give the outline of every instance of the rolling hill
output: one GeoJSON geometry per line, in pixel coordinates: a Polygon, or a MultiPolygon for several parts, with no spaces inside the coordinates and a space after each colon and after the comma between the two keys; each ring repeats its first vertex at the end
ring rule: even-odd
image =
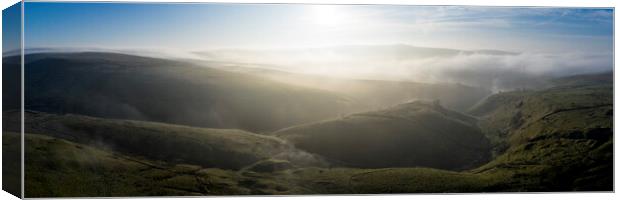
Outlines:
{"type": "MultiPolygon", "coordinates": [[[[613,73],[568,76],[550,80],[548,87],[532,90],[518,90],[493,94],[474,105],[487,91],[460,85],[358,80],[339,80],[301,75],[264,73],[255,71],[236,72],[200,66],[186,62],[108,53],[44,53],[28,55],[26,83],[26,176],[26,197],[42,197],[186,195],[312,194],[449,192],[544,191],[612,191],[613,184],[613,73]]],[[[19,113],[9,107],[3,111],[3,151],[15,154],[19,137],[19,113]]],[[[9,57],[7,71],[16,68],[9,57]]],[[[10,163],[11,170],[18,169],[16,163],[10,163]]]]}
{"type": "MultiPolygon", "coordinates": [[[[200,128],[152,122],[107,119],[68,114],[64,115],[50,114],[39,112],[27,111],[25,117],[26,133],[40,134],[92,146],[97,148],[169,163],[182,163],[227,169],[239,169],[259,161],[272,158],[286,159],[296,164],[320,166],[322,162],[319,158],[294,148],[285,141],[274,137],[257,134],[235,129],[220,129],[200,128]]],[[[4,116],[15,115],[19,112],[12,112],[4,116]]]]}
{"type": "MultiPolygon", "coordinates": [[[[438,99],[451,108],[462,110],[469,107],[488,94],[485,90],[454,84],[427,84],[404,82],[334,79],[301,75],[272,77],[264,74],[234,72],[215,67],[200,65],[190,62],[113,53],[95,52],[84,53],[34,53],[26,55],[25,77],[26,97],[25,101],[26,109],[59,114],[70,113],[97,117],[151,121],[212,128],[236,128],[254,132],[269,132],[294,125],[327,119],[351,113],[377,109],[417,99],[433,100],[438,99]]],[[[19,70],[18,57],[6,57],[7,72],[19,70]]],[[[11,80],[18,77],[6,77],[11,80]]]]}
{"type": "MultiPolygon", "coordinates": [[[[496,184],[497,180],[483,175],[462,173],[423,168],[395,168],[373,169],[335,168],[294,168],[268,172],[245,170],[239,171],[204,167],[187,164],[174,164],[137,157],[52,137],[38,134],[25,134],[26,165],[25,170],[26,188],[25,193],[27,197],[81,197],[176,196],[228,195],[303,194],[382,193],[413,192],[461,192],[484,191],[496,184]]],[[[3,140],[19,139],[19,133],[3,133],[3,140]]],[[[5,150],[12,146],[4,145],[5,150]]]]}
{"type": "MultiPolygon", "coordinates": [[[[68,114],[62,115],[28,111],[26,115],[26,188],[26,197],[55,197],[185,195],[277,194],[324,194],[356,192],[361,193],[377,193],[385,188],[374,188],[376,181],[384,181],[387,188],[402,185],[407,179],[397,180],[368,178],[376,174],[397,173],[420,181],[440,177],[452,183],[440,182],[415,186],[416,190],[424,190],[438,184],[445,185],[434,189],[447,189],[451,191],[463,191],[467,188],[483,188],[482,181],[486,180],[483,176],[423,168],[356,169],[352,168],[322,168],[328,165],[321,157],[295,149],[285,141],[271,136],[260,135],[238,130],[209,129],[140,121],[105,119],[68,114]]],[[[3,132],[3,141],[14,141],[19,139],[19,134],[12,132],[3,132]]],[[[14,142],[3,146],[4,151],[12,149],[18,144],[14,142]]],[[[471,118],[460,118],[461,123],[472,123],[471,118]]],[[[6,116],[18,114],[17,112],[6,112],[6,116]]]]}
{"type": "MultiPolygon", "coordinates": [[[[418,101],[382,110],[354,114],[337,119],[297,126],[275,132],[282,139],[236,130],[207,129],[158,123],[27,112],[28,130],[33,132],[26,135],[26,180],[28,197],[72,196],[189,195],[308,194],[361,194],[435,192],[610,191],[613,185],[613,146],[611,92],[612,85],[608,82],[591,81],[585,76],[577,76],[546,89],[497,93],[489,97],[470,111],[475,117],[446,109],[436,104],[418,101]],[[473,165],[453,171],[421,167],[395,167],[416,160],[419,152],[397,153],[401,156],[389,156],[395,151],[420,150],[423,146],[430,147],[438,161],[425,163],[437,168],[450,161],[448,167],[465,166],[456,158],[469,156],[472,151],[462,144],[479,142],[488,143],[482,134],[491,140],[486,152],[480,150],[479,155],[486,155],[490,162],[478,167],[473,165]],[[186,157],[175,155],[178,159],[143,152],[123,143],[124,139],[163,155],[186,154],[187,147],[179,148],[176,144],[192,147],[193,141],[206,142],[200,150],[211,163],[201,163],[186,157]],[[286,153],[290,156],[274,156],[271,152],[292,148],[287,139],[298,148],[322,155],[332,165],[310,164],[291,159],[313,155],[319,161],[321,156],[305,153],[286,153]],[[228,163],[229,157],[210,160],[210,153],[217,153],[230,148],[238,150],[227,153],[253,158],[232,167],[216,163],[228,163]],[[360,162],[369,161],[379,165],[388,165],[387,160],[396,158],[393,165],[372,167],[360,162]],[[452,149],[451,156],[438,156],[447,148],[452,149]],[[451,136],[457,140],[447,140],[443,136],[451,136]],[[431,127],[423,127],[422,124],[436,124],[431,127]],[[380,158],[376,150],[386,154],[380,158]],[[355,154],[374,157],[366,159],[355,154]],[[448,132],[451,127],[459,131],[448,132]],[[337,157],[346,153],[351,156],[337,157]],[[341,145],[340,154],[336,151],[341,145]]],[[[19,135],[12,132],[3,132],[3,141],[17,140],[19,135]]],[[[7,143],[2,150],[10,150],[16,143],[7,143]]]]}
{"type": "Polygon", "coordinates": [[[481,117],[480,126],[493,143],[496,157],[493,161],[479,168],[475,172],[506,173],[516,177],[507,187],[518,187],[526,191],[606,190],[613,190],[613,92],[612,72],[603,74],[586,75],[567,77],[555,80],[555,86],[544,90],[507,92],[494,95],[472,109],[469,113],[481,117]]]}
{"type": "MultiPolygon", "coordinates": [[[[269,131],[293,125],[340,115],[350,111],[348,100],[334,93],[288,85],[244,74],[228,72],[211,68],[193,65],[185,62],[110,53],[43,53],[26,55],[25,78],[26,96],[25,103],[27,109],[60,114],[71,113],[98,117],[152,121],[215,128],[237,128],[252,131],[269,131]]],[[[17,58],[9,56],[8,60],[17,58]]]]}
{"type": "MultiPolygon", "coordinates": [[[[301,194],[382,193],[413,192],[459,192],[486,191],[494,186],[500,180],[480,174],[473,174],[425,168],[390,168],[368,169],[334,167],[324,168],[321,163],[313,165],[307,161],[309,154],[291,150],[256,162],[238,163],[242,168],[223,165],[233,158],[253,156],[258,157],[269,150],[259,149],[271,140],[264,141],[269,136],[259,136],[249,133],[241,133],[245,138],[229,133],[219,133],[214,131],[228,131],[186,127],[157,123],[120,120],[114,120],[72,115],[61,115],[27,112],[27,131],[41,134],[25,133],[26,168],[26,197],[77,197],[98,196],[109,197],[132,196],[228,195],[301,194]],[[174,143],[189,146],[199,142],[208,143],[204,146],[192,153],[185,151],[188,147],[171,147],[174,143]],[[198,155],[195,152],[201,152],[200,157],[210,163],[201,163],[186,156],[198,155]],[[158,154],[169,155],[175,154],[172,159],[158,154]],[[223,152],[217,150],[230,150],[238,152],[223,152]],[[237,145],[243,141],[255,141],[237,145]],[[135,142],[128,145],[123,141],[135,142]],[[223,138],[235,139],[230,142],[223,138]],[[193,142],[187,142],[190,137],[193,142]],[[143,142],[135,143],[138,139],[143,142]],[[75,126],[82,123],[82,127],[75,126]]],[[[12,132],[3,132],[3,141],[14,141],[19,139],[19,134],[12,132]]],[[[14,148],[18,143],[13,142],[3,146],[3,152],[14,148]]]]}
{"type": "Polygon", "coordinates": [[[349,115],[341,118],[287,128],[272,134],[290,141],[298,148],[323,156],[332,162],[343,166],[369,168],[392,167],[430,167],[434,168],[458,170],[470,168],[483,163],[487,161],[490,148],[488,141],[476,126],[476,119],[460,113],[443,108],[438,103],[415,101],[386,109],[349,115]]]}

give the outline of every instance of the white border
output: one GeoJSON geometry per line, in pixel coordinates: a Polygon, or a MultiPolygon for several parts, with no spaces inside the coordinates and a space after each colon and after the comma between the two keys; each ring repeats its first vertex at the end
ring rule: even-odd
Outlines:
{"type": "MultiPolygon", "coordinates": [[[[313,1],[309,0],[209,0],[211,1],[202,0],[104,0],[107,2],[133,2],[137,3],[152,2],[207,2],[230,3],[304,3],[321,4],[325,3],[334,4],[388,4],[411,5],[467,5],[490,6],[542,6],[565,7],[608,7],[615,8],[618,1],[608,0],[597,0],[593,1],[575,0],[463,0],[382,0],[317,0],[313,1]]],[[[559,199],[563,200],[584,199],[615,199],[618,195],[614,193],[574,193],[544,193],[536,194],[532,193],[520,194],[506,194],[490,193],[468,194],[451,194],[447,195],[437,194],[405,195],[383,195],[379,196],[371,195],[328,196],[324,195],[294,196],[263,196],[241,197],[237,196],[231,197],[216,197],[220,199],[252,200],[277,199],[287,200],[292,199],[300,200],[315,199],[339,200],[354,199],[361,199],[365,200],[376,199],[402,200],[414,198],[417,199],[431,199],[435,200],[440,199],[499,199],[506,200],[539,199],[559,199]]],[[[0,0],[0,7],[4,9],[18,2],[18,0],[0,0]]],[[[101,2],[101,0],[46,0],[57,2],[101,2]]],[[[615,98],[615,94],[619,93],[620,89],[614,84],[614,105],[620,105],[620,100],[615,98]]],[[[17,199],[13,196],[3,191],[0,194],[0,199],[17,199]]],[[[154,198],[137,198],[140,199],[160,199],[164,200],[181,199],[189,199],[187,198],[176,198],[156,197],[154,198]]],[[[614,49],[617,42],[615,39],[618,35],[615,29],[617,20],[614,14],[614,49]]],[[[614,161],[617,160],[619,155],[618,148],[614,148],[614,161]]],[[[618,182],[614,181],[614,191],[619,191],[618,182]]],[[[614,123],[619,125],[620,118],[614,117],[614,123]]],[[[614,172],[618,171],[619,165],[615,162],[614,172]]],[[[618,144],[618,137],[614,137],[614,143],[618,144]]],[[[201,199],[209,199],[215,197],[197,197],[201,199]]],[[[618,82],[615,78],[616,71],[614,69],[614,83],[618,82]]],[[[615,173],[614,180],[617,180],[619,174],[615,173]]],[[[614,64],[617,57],[614,53],[614,64]]],[[[33,2],[42,0],[27,0],[33,2]]],[[[71,198],[74,199],[88,199],[86,198],[71,198]]],[[[615,116],[619,113],[613,112],[615,116]]],[[[618,128],[614,128],[615,133],[618,128]]]]}

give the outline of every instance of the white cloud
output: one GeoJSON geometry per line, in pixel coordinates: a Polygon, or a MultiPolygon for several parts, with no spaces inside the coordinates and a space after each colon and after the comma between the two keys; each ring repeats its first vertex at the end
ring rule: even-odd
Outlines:
{"type": "Polygon", "coordinates": [[[305,49],[256,50],[229,50],[209,51],[205,58],[212,60],[227,62],[260,64],[256,66],[268,67],[293,72],[352,78],[397,80],[404,80],[420,82],[453,82],[495,89],[510,89],[524,87],[532,87],[545,77],[553,77],[587,73],[603,72],[612,70],[613,62],[611,53],[582,53],[578,52],[562,53],[515,53],[500,51],[467,51],[451,49],[422,48],[403,45],[362,45],[358,46],[346,46],[305,49]]]}

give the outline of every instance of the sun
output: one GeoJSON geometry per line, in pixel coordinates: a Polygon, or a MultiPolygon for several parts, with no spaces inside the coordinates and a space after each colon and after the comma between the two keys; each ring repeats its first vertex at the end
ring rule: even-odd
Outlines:
{"type": "Polygon", "coordinates": [[[345,23],[347,19],[345,12],[337,6],[331,5],[314,5],[316,6],[311,6],[310,10],[309,15],[310,20],[315,24],[325,26],[336,26],[345,23]]]}

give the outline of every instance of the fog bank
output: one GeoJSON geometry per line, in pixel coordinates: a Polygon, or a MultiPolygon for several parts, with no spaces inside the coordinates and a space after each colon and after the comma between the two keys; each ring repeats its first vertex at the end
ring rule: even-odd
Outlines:
{"type": "Polygon", "coordinates": [[[495,50],[465,50],[417,47],[406,45],[352,45],[345,46],[297,49],[260,50],[234,49],[224,49],[196,52],[195,54],[206,60],[228,63],[232,65],[250,65],[292,72],[348,78],[390,80],[399,80],[434,83],[439,82],[459,83],[491,89],[495,91],[534,87],[543,84],[543,80],[547,78],[579,74],[611,71],[613,67],[613,52],[577,52],[555,53],[523,52],[511,52],[495,50]]]}

